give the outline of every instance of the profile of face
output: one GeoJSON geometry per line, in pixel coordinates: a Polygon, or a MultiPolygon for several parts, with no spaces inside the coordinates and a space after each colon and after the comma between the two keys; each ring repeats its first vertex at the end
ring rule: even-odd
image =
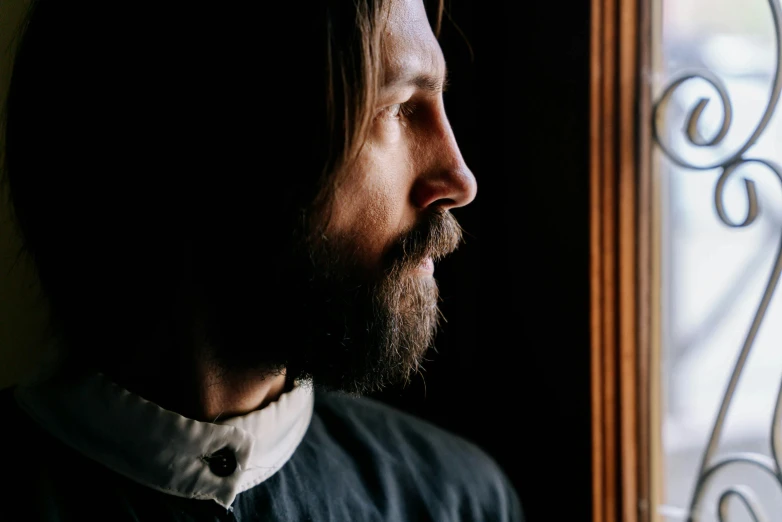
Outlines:
{"type": "Polygon", "coordinates": [[[175,6],[157,8],[154,18],[142,9],[130,13],[109,2],[79,6],[53,1],[37,2],[14,64],[5,129],[6,165],[17,221],[52,309],[53,326],[75,364],[94,366],[113,374],[183,366],[182,361],[206,357],[218,367],[248,373],[285,371],[290,378],[309,378],[318,386],[362,393],[410,378],[433,341],[439,316],[434,263],[458,247],[462,231],[449,211],[472,202],[477,184],[462,157],[444,110],[445,61],[422,0],[329,0],[298,21],[304,45],[274,54],[263,51],[280,42],[280,35],[257,30],[259,20],[290,19],[299,9],[296,3],[248,4],[239,17],[234,10],[183,10],[175,6]],[[78,163],[79,176],[59,176],[63,156],[78,163]],[[204,38],[204,27],[212,27],[219,36],[204,38]],[[328,41],[327,53],[309,52],[328,41]],[[87,23],[98,15],[106,23],[87,23]]]}
{"type": "Polygon", "coordinates": [[[281,308],[289,311],[294,323],[289,343],[282,347],[265,347],[258,352],[258,363],[287,369],[289,376],[311,378],[316,385],[363,394],[408,379],[416,370],[434,338],[439,317],[437,284],[434,278],[434,262],[456,249],[461,240],[461,230],[449,210],[469,204],[476,195],[476,181],[462,158],[444,109],[443,98],[446,70],[443,54],[430,26],[422,0],[393,0],[382,36],[384,72],[369,133],[355,161],[335,173],[327,212],[322,208],[314,208],[318,230],[307,246],[306,274],[300,272],[291,285],[281,308]]]}

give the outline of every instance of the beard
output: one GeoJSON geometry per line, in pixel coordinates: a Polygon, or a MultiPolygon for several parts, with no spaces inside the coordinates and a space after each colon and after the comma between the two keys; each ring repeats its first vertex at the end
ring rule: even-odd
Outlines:
{"type": "Polygon", "coordinates": [[[326,238],[321,234],[314,234],[291,250],[293,255],[277,265],[282,285],[272,285],[263,302],[267,312],[259,312],[256,306],[243,307],[241,311],[228,300],[230,296],[209,292],[208,302],[225,304],[221,306],[212,306],[206,330],[208,343],[213,347],[215,359],[227,370],[239,368],[245,371],[250,368],[264,374],[286,373],[288,381],[298,380],[312,383],[317,388],[360,394],[376,392],[388,386],[405,384],[417,373],[427,351],[433,343],[440,319],[437,284],[432,276],[414,273],[427,258],[437,261],[457,248],[462,238],[461,228],[448,211],[429,213],[412,229],[400,235],[387,250],[378,270],[368,273],[362,270],[355,255],[358,246],[351,236],[326,238]],[[255,336],[248,329],[248,325],[256,325],[255,336]]]}

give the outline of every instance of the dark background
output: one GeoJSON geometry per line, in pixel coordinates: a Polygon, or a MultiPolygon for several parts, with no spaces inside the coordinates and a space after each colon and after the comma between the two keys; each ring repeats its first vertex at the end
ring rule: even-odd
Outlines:
{"type": "MultiPolygon", "coordinates": [[[[562,2],[474,0],[446,0],[451,15],[461,32],[446,18],[441,39],[452,82],[446,97],[447,110],[464,156],[478,179],[478,196],[470,206],[454,211],[467,232],[467,243],[454,255],[436,266],[443,299],[441,307],[447,318],[423,380],[417,379],[408,389],[385,392],[380,398],[472,440],[495,458],[516,487],[529,521],[584,522],[591,520],[591,470],[589,352],[589,184],[588,161],[589,115],[589,0],[562,2]]],[[[3,316],[21,320],[29,308],[19,307],[19,311],[3,310],[3,316]]]]}
{"type": "Polygon", "coordinates": [[[520,2],[516,4],[471,0],[446,0],[453,23],[445,18],[441,42],[452,82],[446,95],[446,108],[464,157],[478,179],[478,196],[470,206],[454,211],[467,232],[467,242],[451,258],[438,264],[436,272],[443,299],[441,308],[447,318],[423,377],[405,389],[385,392],[379,398],[471,439],[496,459],[519,492],[528,521],[591,521],[591,468],[589,352],[589,2],[520,2]]]}

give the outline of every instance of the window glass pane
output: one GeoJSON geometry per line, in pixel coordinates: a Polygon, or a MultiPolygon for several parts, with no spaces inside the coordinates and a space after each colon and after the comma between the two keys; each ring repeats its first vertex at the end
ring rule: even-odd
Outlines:
{"type": "MultiPolygon", "coordinates": [[[[750,209],[746,179],[754,182],[759,212],[757,219],[746,227],[729,227],[719,216],[715,199],[724,164],[749,141],[769,107],[778,60],[772,4],[765,0],[657,0],[662,22],[654,46],[656,67],[651,77],[656,100],[683,75],[693,73],[703,76],[680,83],[659,111],[658,139],[668,150],[667,154],[659,145],[656,178],[661,191],[662,334],[662,502],[656,507],[661,520],[687,520],[706,446],[732,372],[778,257],[782,232],[782,183],[773,169],[758,163],[742,163],[726,181],[723,193],[725,220],[741,224],[750,209]],[[700,100],[708,100],[697,125],[688,137],[688,118],[700,100]],[[704,78],[716,78],[730,101],[730,111],[721,101],[719,91],[704,78]],[[709,145],[720,132],[727,114],[729,121],[725,138],[709,145]],[[669,155],[677,155],[689,165],[676,165],[669,155]]],[[[751,452],[770,460],[772,418],[782,375],[782,299],[778,290],[770,303],[744,367],[724,423],[722,437],[710,464],[734,452],[751,452]]],[[[745,485],[755,493],[769,520],[778,520],[782,511],[782,485],[757,465],[735,464],[716,471],[698,505],[702,514],[697,520],[716,521],[720,495],[735,485],[745,485]]],[[[782,120],[777,109],[764,129],[741,157],[782,164],[782,120]]],[[[735,496],[729,504],[727,521],[753,520],[735,496]]]]}

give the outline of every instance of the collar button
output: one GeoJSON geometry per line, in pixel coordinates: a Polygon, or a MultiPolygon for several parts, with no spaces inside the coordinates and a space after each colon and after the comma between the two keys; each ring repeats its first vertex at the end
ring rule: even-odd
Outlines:
{"type": "Polygon", "coordinates": [[[227,446],[210,455],[205,458],[212,473],[220,477],[227,477],[235,472],[237,465],[236,456],[227,446]]]}

